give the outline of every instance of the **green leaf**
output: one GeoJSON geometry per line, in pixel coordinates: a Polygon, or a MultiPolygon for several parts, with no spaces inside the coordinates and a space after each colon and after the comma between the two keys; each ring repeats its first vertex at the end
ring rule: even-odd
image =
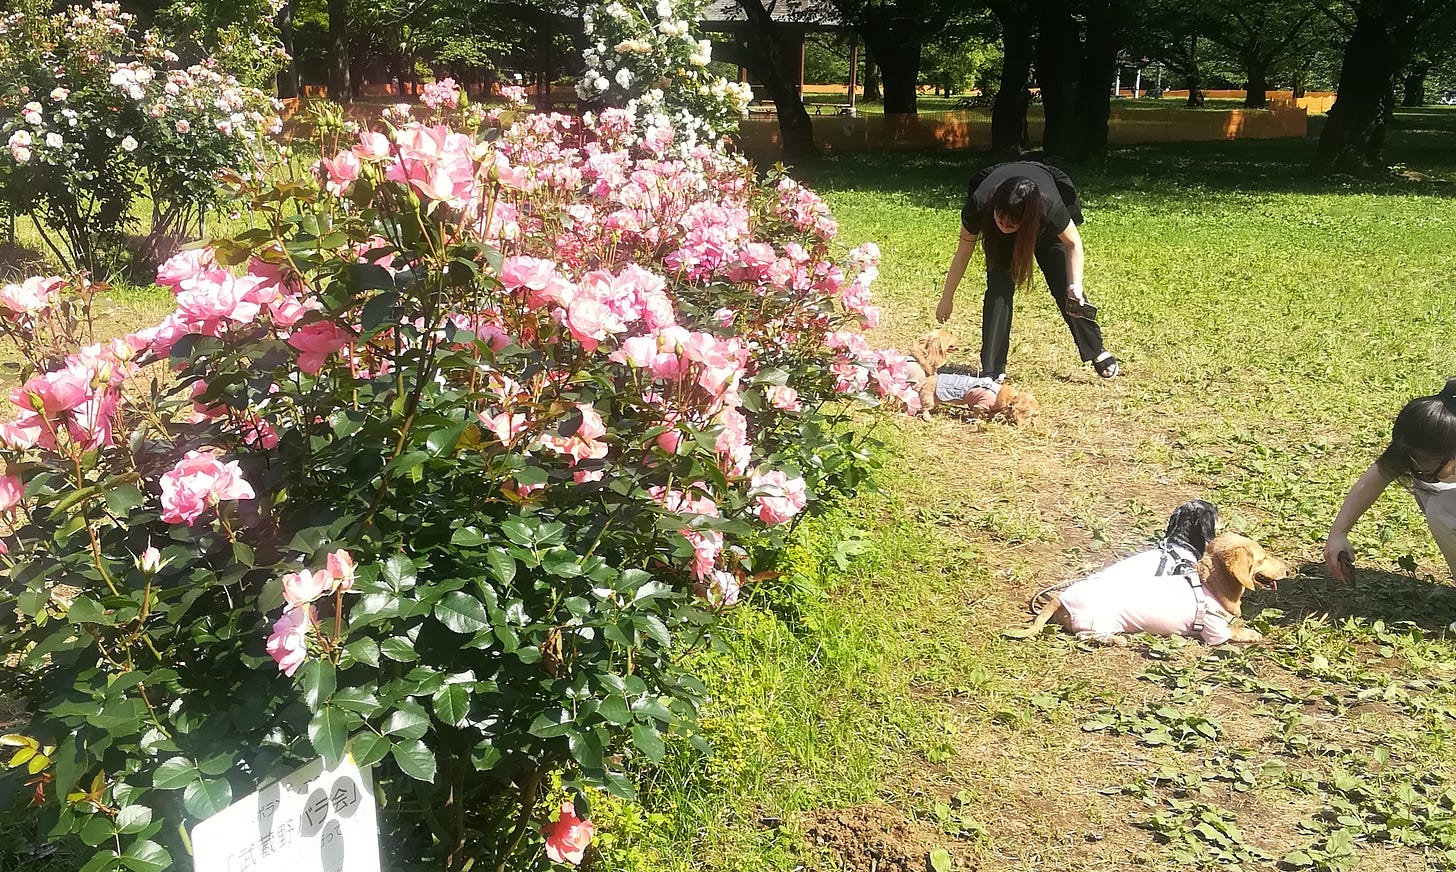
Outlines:
{"type": "Polygon", "coordinates": [[[456,446],[465,430],[473,422],[469,421],[463,421],[450,426],[437,429],[430,433],[426,439],[426,445],[430,452],[437,456],[453,455],[456,446]]]}
{"type": "Polygon", "coordinates": [[[345,646],[345,652],[357,662],[377,668],[379,664],[380,650],[379,645],[371,638],[362,638],[345,646]]]}
{"type": "Polygon", "coordinates": [[[615,725],[621,726],[631,723],[633,718],[626,699],[622,695],[614,694],[604,699],[598,709],[598,713],[602,715],[607,721],[615,725]]]}
{"type": "Polygon", "coordinates": [[[92,847],[96,847],[112,838],[115,832],[115,828],[111,820],[103,814],[98,813],[90,816],[81,827],[79,834],[80,839],[86,844],[92,847]]]}
{"type": "Polygon", "coordinates": [[[413,645],[407,638],[399,637],[392,637],[381,642],[379,646],[381,654],[389,659],[404,663],[412,662],[418,659],[418,655],[413,645]]]}
{"type": "Polygon", "coordinates": [[[95,854],[78,872],[109,872],[115,868],[119,856],[114,850],[106,849],[95,854]]]}
{"type": "Polygon", "coordinates": [[[489,619],[483,604],[469,595],[459,591],[455,591],[445,595],[435,607],[434,612],[436,618],[453,632],[466,635],[475,633],[489,626],[489,619]]]}
{"type": "Polygon", "coordinates": [[[367,718],[376,713],[380,707],[376,696],[368,687],[354,687],[336,691],[331,700],[333,705],[346,711],[360,714],[367,718]]]}
{"type": "Polygon", "coordinates": [[[347,740],[346,717],[344,712],[334,707],[326,707],[317,713],[309,724],[308,733],[315,750],[331,764],[342,759],[345,744],[347,740]]]}
{"type": "Polygon", "coordinates": [[[414,563],[406,556],[399,554],[391,557],[384,565],[383,576],[390,589],[396,593],[411,589],[415,586],[417,577],[414,563]]]}
{"type": "Polygon", "coordinates": [[[356,764],[362,768],[371,766],[383,759],[390,752],[391,742],[388,737],[366,731],[358,734],[350,741],[349,752],[356,764]]]}
{"type": "Polygon", "coordinates": [[[487,565],[491,573],[500,584],[507,585],[513,580],[516,572],[516,562],[504,548],[498,547],[492,547],[486,554],[487,565]]]}
{"type": "Polygon", "coordinates": [[[631,731],[633,743],[649,760],[655,763],[660,762],[665,755],[665,745],[657,730],[647,724],[634,725],[631,731]]]}
{"type": "Polygon", "coordinates": [[[189,814],[198,819],[206,819],[226,808],[232,801],[232,787],[226,779],[208,779],[196,782],[188,786],[184,792],[184,806],[189,814]]]}
{"type": "MultiPolygon", "coordinates": [[[[393,292],[395,287],[394,278],[387,268],[373,263],[348,264],[345,273],[345,281],[350,290],[357,292],[376,290],[393,292]]],[[[372,299],[376,300],[387,294],[381,294],[372,299]]],[[[371,329],[366,322],[365,329],[371,329]]],[[[393,294],[396,299],[399,295],[393,294]]]]}
{"type": "Polygon", "coordinates": [[[148,840],[134,843],[121,855],[121,862],[124,867],[132,872],[162,872],[172,866],[172,859],[169,853],[159,845],[154,842],[148,840]]]}
{"type": "Polygon", "coordinates": [[[953,866],[952,859],[948,851],[942,847],[933,848],[929,853],[929,864],[933,872],[952,872],[953,866]]]}
{"type": "Polygon", "coordinates": [[[417,739],[395,744],[391,750],[391,755],[402,771],[411,778],[433,784],[436,772],[436,763],[434,755],[422,741],[417,739]]]}
{"type": "Polygon", "coordinates": [[[465,526],[455,530],[451,538],[451,544],[467,547],[474,547],[482,544],[487,541],[487,536],[476,526],[465,526]]]}
{"type": "Polygon", "coordinates": [[[552,738],[566,735],[578,730],[570,713],[561,708],[555,708],[542,713],[535,719],[528,731],[532,735],[542,738],[552,738]]]}
{"type": "Polygon", "coordinates": [[[108,509],[112,514],[124,517],[132,510],[144,503],[144,496],[138,488],[131,484],[121,484],[107,490],[105,494],[105,501],[108,509]]]}
{"type": "Polygon", "coordinates": [[[139,805],[131,805],[120,808],[116,820],[116,825],[122,834],[133,834],[143,829],[151,823],[154,814],[150,807],[139,805]]]}
{"type": "Polygon", "coordinates": [[[462,684],[449,684],[437,691],[432,699],[435,715],[443,722],[456,727],[463,726],[468,716],[471,702],[471,693],[462,684]]]}
{"type": "Polygon", "coordinates": [[[85,595],[78,595],[72,602],[67,612],[67,620],[72,624],[90,623],[111,625],[114,621],[108,618],[104,610],[99,603],[85,595]]]}
{"type": "Polygon", "coordinates": [[[314,659],[307,662],[303,667],[301,679],[304,698],[311,710],[317,711],[329,697],[333,695],[336,689],[336,677],[334,664],[330,660],[314,659]]]}
{"type": "Polygon", "coordinates": [[[372,333],[384,326],[398,322],[398,311],[399,294],[391,290],[373,296],[362,308],[360,324],[365,333],[372,333]]]}
{"type": "Polygon", "coordinates": [[[671,641],[669,631],[660,619],[654,615],[646,614],[640,614],[633,617],[634,627],[656,641],[665,648],[671,647],[671,641]]]}
{"type": "Polygon", "coordinates": [[[155,788],[164,790],[180,788],[201,778],[200,773],[192,761],[182,757],[174,757],[162,763],[154,774],[153,784],[155,788]]]}
{"type": "Polygon", "coordinates": [[[411,700],[403,703],[386,719],[384,729],[387,734],[406,739],[418,739],[424,736],[428,730],[430,722],[428,715],[420,704],[411,700]]]}

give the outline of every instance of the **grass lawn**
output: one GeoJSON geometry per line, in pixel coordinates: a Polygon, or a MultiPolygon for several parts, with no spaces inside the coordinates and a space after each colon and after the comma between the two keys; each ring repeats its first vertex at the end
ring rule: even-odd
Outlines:
{"type": "MultiPolygon", "coordinates": [[[[1456,639],[1444,627],[1456,618],[1456,592],[1410,498],[1392,488],[1357,528],[1358,581],[1334,584],[1317,565],[1324,533],[1346,488],[1378,451],[1399,406],[1456,374],[1456,183],[1456,112],[1403,114],[1391,155],[1420,175],[1386,182],[1304,180],[1311,142],[1242,142],[1119,149],[1100,173],[1075,173],[1087,200],[1088,289],[1127,377],[1103,383],[1083,364],[1042,289],[1019,296],[1009,371],[1042,402],[1041,420],[1030,428],[897,419],[876,430],[888,443],[877,489],[802,527],[791,575],[736,612],[734,645],[709,664],[715,695],[705,719],[719,750],[712,758],[684,753],[646,777],[641,803],[604,809],[604,869],[926,870],[930,850],[945,849],[955,869],[1273,868],[1287,854],[1297,869],[1453,869],[1456,639]],[[1081,646],[1061,635],[1014,642],[1000,632],[1023,621],[1025,598],[1038,587],[1100,566],[1149,542],[1175,504],[1199,496],[1219,503],[1226,528],[1250,534],[1298,567],[1298,577],[1246,599],[1245,614],[1270,637],[1264,646],[1234,650],[1146,639],[1125,650],[1081,646]]],[[[901,347],[930,326],[974,154],[840,156],[805,174],[833,205],[846,244],[875,239],[885,252],[878,292],[887,313],[877,341],[901,347]]],[[[981,285],[971,270],[952,323],[975,355],[981,285]]]]}
{"type": "MultiPolygon", "coordinates": [[[[1127,377],[1103,383],[1083,364],[1042,289],[1019,295],[1009,371],[1042,402],[1040,421],[1026,428],[895,418],[874,425],[885,446],[877,487],[800,526],[787,577],[761,586],[732,616],[730,645],[700,663],[714,694],[702,721],[718,749],[708,758],[681,748],[662,767],[642,773],[640,802],[597,802],[599,870],[834,870],[922,872],[937,849],[952,869],[1272,868],[1286,854],[1301,869],[1453,869],[1456,642],[1444,628],[1456,617],[1456,594],[1410,498],[1392,490],[1357,527],[1358,581],[1335,585],[1316,566],[1324,532],[1347,486],[1377,452],[1398,407],[1456,372],[1456,111],[1403,113],[1390,152],[1411,174],[1383,182],[1303,179],[1310,141],[1153,145],[1114,151],[1103,171],[1074,173],[1087,199],[1088,289],[1127,377]],[[1298,577],[1246,600],[1245,614],[1270,637],[1261,648],[1215,649],[1145,639],[1126,649],[1084,647],[1060,635],[1013,642],[1000,632],[1023,621],[1025,598],[1037,587],[1082,573],[1148,543],[1174,505],[1196,496],[1218,502],[1227,528],[1250,534],[1301,569],[1298,577]]],[[[878,292],[886,314],[876,342],[902,348],[931,324],[974,154],[892,154],[836,157],[802,173],[832,204],[846,245],[874,239],[885,252],[878,292]]],[[[52,872],[73,864],[31,854],[28,833],[0,832],[0,869],[52,872]]],[[[962,288],[953,324],[975,357],[979,308],[978,260],[962,288]]],[[[139,320],[165,304],[165,294],[117,295],[139,320]]]]}

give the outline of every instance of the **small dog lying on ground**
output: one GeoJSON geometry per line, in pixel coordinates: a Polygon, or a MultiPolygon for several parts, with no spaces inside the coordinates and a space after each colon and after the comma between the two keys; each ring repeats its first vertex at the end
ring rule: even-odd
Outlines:
{"type": "Polygon", "coordinates": [[[935,330],[923,335],[912,352],[914,363],[910,370],[910,383],[918,388],[922,416],[927,418],[937,404],[965,409],[984,419],[998,418],[1018,425],[1032,420],[1039,411],[1039,405],[1032,395],[1011,385],[974,374],[952,370],[941,371],[950,354],[958,345],[958,338],[947,330],[935,330]]]}
{"type": "Polygon", "coordinates": [[[1262,586],[1274,587],[1290,574],[1288,564],[1269,556],[1255,540],[1229,532],[1209,542],[1217,512],[1209,503],[1194,501],[1178,508],[1170,520],[1167,536],[1157,547],[1132,556],[1083,579],[1043,590],[1029,603],[1036,616],[1025,635],[1035,635],[1051,620],[1083,638],[1124,645],[1123,634],[1140,632],[1197,637],[1210,646],[1229,642],[1258,642],[1262,637],[1255,629],[1233,623],[1241,617],[1241,598],[1244,592],[1262,586]]]}

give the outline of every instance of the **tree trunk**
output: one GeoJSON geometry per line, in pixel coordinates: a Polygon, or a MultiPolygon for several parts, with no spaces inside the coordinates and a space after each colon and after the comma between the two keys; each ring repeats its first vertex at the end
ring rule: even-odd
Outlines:
{"type": "Polygon", "coordinates": [[[1111,97],[1109,87],[1116,74],[1120,24],[1115,0],[1088,4],[1086,37],[1077,93],[1077,132],[1074,156],[1079,162],[1096,162],[1105,155],[1108,141],[1111,97]]]}
{"type": "Polygon", "coordinates": [[[796,82],[787,77],[783,60],[783,47],[778,30],[761,0],[737,0],[744,10],[750,27],[742,59],[774,102],[779,123],[783,155],[786,160],[794,161],[818,157],[819,151],[814,142],[812,123],[806,110],[796,82]]]}
{"type": "Polygon", "coordinates": [[[350,72],[350,58],[348,34],[349,26],[348,0],[327,0],[329,47],[329,66],[328,89],[329,99],[341,104],[352,102],[353,96],[350,72]]]}
{"type": "Polygon", "coordinates": [[[1037,78],[1045,114],[1043,150],[1052,159],[1072,156],[1077,138],[1077,82],[1079,62],[1082,56],[1076,21],[1072,17],[1068,0],[1046,0],[1041,7],[1040,32],[1036,50],[1037,78]]]}
{"type": "Polygon", "coordinates": [[[884,114],[917,114],[917,88],[921,62],[922,44],[916,35],[899,33],[891,26],[877,26],[885,23],[871,20],[863,28],[861,35],[873,53],[882,77],[884,114]]]}
{"type": "Polygon", "coordinates": [[[1417,62],[1409,67],[1403,79],[1403,92],[1402,105],[1408,107],[1419,107],[1426,104],[1425,82],[1431,66],[1423,62],[1417,62]]]}
{"type": "Polygon", "coordinates": [[[1201,71],[1198,59],[1198,36],[1195,34],[1190,37],[1190,47],[1188,64],[1185,78],[1188,95],[1185,105],[1189,108],[1200,108],[1204,106],[1205,101],[1201,86],[1202,82],[1201,71]]]}
{"type": "Polygon", "coordinates": [[[1027,87],[1034,54],[1032,23],[1024,8],[1018,8],[1009,3],[998,3],[993,8],[1001,25],[1004,54],[1000,81],[992,110],[991,139],[991,151],[998,156],[1013,157],[1018,153],[1022,144],[1022,137],[1027,125],[1028,93],[1027,87]]]}
{"type": "MultiPolygon", "coordinates": [[[[1335,102],[1323,127],[1311,168],[1313,174],[1322,175],[1343,167],[1359,167],[1371,158],[1372,137],[1383,124],[1385,109],[1384,102],[1395,73],[1395,48],[1391,33],[1383,19],[1361,7],[1355,28],[1345,48],[1335,102]]],[[[1375,145],[1381,144],[1377,135],[1375,145]]]]}
{"type": "Polygon", "coordinates": [[[1247,78],[1244,108],[1253,109],[1262,109],[1267,108],[1268,73],[1269,65],[1267,61],[1262,59],[1250,59],[1246,61],[1247,78]]]}
{"type": "Polygon", "coordinates": [[[279,72],[277,78],[277,90],[279,98],[284,99],[299,97],[299,75],[295,58],[294,23],[296,8],[296,0],[288,0],[280,7],[276,20],[282,47],[287,53],[289,58],[286,64],[279,72]]]}
{"type": "Polygon", "coordinates": [[[880,85],[880,76],[878,64],[874,62],[873,58],[869,57],[867,52],[864,71],[864,94],[862,98],[864,102],[873,103],[881,102],[883,98],[880,85]]]}

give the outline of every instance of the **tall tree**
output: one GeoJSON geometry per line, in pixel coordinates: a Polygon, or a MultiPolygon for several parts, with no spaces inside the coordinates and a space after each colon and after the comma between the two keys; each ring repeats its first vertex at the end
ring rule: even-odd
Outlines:
{"type": "Polygon", "coordinates": [[[1212,0],[1204,5],[1203,30],[1209,39],[1225,48],[1239,61],[1246,78],[1245,108],[1266,108],[1271,71],[1303,47],[1302,39],[1310,23],[1320,12],[1306,0],[1212,0]]]}
{"type": "Polygon", "coordinates": [[[1426,40],[1450,39],[1456,28],[1456,5],[1446,0],[1345,0],[1337,7],[1332,0],[1312,0],[1333,21],[1348,31],[1337,89],[1337,99],[1327,118],[1311,166],[1312,173],[1323,174],[1342,168],[1354,169],[1381,165],[1386,121],[1394,103],[1394,78],[1406,66],[1415,50],[1426,40]]]}
{"type": "Polygon", "coordinates": [[[282,47],[288,55],[288,59],[277,74],[277,93],[280,98],[294,98],[300,95],[299,71],[295,57],[294,30],[294,21],[296,13],[296,0],[284,0],[275,19],[282,47]]]}
{"type": "Polygon", "coordinates": [[[840,21],[854,28],[864,41],[879,70],[885,114],[912,113],[917,111],[917,93],[924,45],[942,32],[953,19],[981,11],[976,5],[962,0],[830,0],[840,21]]]}
{"type": "Polygon", "coordinates": [[[991,146],[993,153],[999,156],[1014,156],[1020,149],[1026,128],[1029,95],[1028,84],[1035,54],[1033,5],[1037,0],[993,0],[991,8],[1001,29],[1003,60],[1000,79],[992,109],[991,146]]]}
{"type": "Polygon", "coordinates": [[[797,77],[790,80],[782,30],[773,19],[774,4],[765,7],[763,0],[737,0],[747,18],[748,28],[739,59],[762,84],[775,104],[784,156],[790,160],[800,160],[817,156],[819,152],[814,140],[812,124],[797,85],[797,77]]]}
{"type": "Polygon", "coordinates": [[[1181,80],[1188,93],[1186,105],[1191,109],[1204,105],[1203,89],[1205,61],[1202,8],[1202,0],[1150,0],[1139,7],[1139,15],[1128,31],[1128,47],[1136,54],[1155,59],[1181,80]]]}
{"type": "Polygon", "coordinates": [[[1049,157],[1079,161],[1096,161],[1106,152],[1111,93],[1118,49],[1126,37],[1125,22],[1129,6],[1127,0],[1088,0],[1075,4],[1070,0],[1041,0],[1036,53],[1037,82],[1040,88],[1045,114],[1043,145],[1049,157]]]}
{"type": "Polygon", "coordinates": [[[350,17],[349,0],[327,0],[329,49],[328,58],[328,93],[331,100],[340,103],[350,103],[353,97],[350,61],[350,17]]]}

